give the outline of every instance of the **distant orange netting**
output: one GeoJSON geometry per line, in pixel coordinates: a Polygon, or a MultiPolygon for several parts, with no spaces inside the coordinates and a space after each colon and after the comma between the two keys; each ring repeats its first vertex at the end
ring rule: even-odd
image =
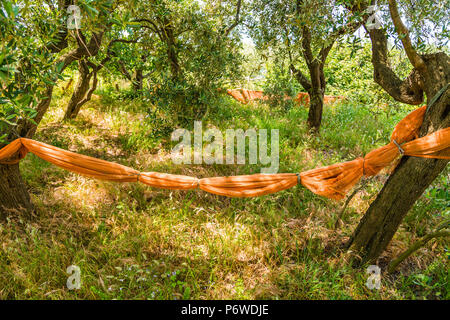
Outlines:
{"type": "Polygon", "coordinates": [[[153,187],[168,189],[194,189],[198,188],[214,194],[232,197],[253,197],[272,193],[290,188],[300,183],[316,194],[333,199],[342,199],[349,190],[364,176],[373,176],[390,165],[401,155],[429,158],[444,159],[450,159],[450,127],[438,131],[418,139],[418,133],[424,117],[426,106],[412,112],[396,125],[390,143],[372,151],[363,158],[319,168],[300,173],[263,174],[223,177],[217,177],[200,179],[193,177],[154,172],[140,172],[125,166],[71,152],[33,140],[22,138],[16,140],[0,150],[0,164],[16,164],[30,152],[47,161],[67,170],[98,179],[119,182],[140,182],[153,187]]]}
{"type": "Polygon", "coordinates": [[[244,104],[246,104],[255,100],[265,100],[268,98],[267,97],[263,95],[263,91],[257,90],[237,89],[227,89],[227,94],[231,96],[236,100],[244,104]]]}
{"type": "MultiPolygon", "coordinates": [[[[227,94],[231,96],[236,100],[244,104],[257,100],[268,100],[269,96],[263,94],[263,91],[259,90],[237,89],[228,89],[227,94]]],[[[300,92],[294,99],[295,103],[299,105],[309,106],[310,102],[310,98],[308,92],[300,92]]],[[[336,96],[324,95],[323,102],[325,105],[334,103],[335,102],[344,100],[346,98],[343,96],[336,96]]],[[[292,98],[288,96],[285,96],[284,99],[288,100],[292,98]]]]}

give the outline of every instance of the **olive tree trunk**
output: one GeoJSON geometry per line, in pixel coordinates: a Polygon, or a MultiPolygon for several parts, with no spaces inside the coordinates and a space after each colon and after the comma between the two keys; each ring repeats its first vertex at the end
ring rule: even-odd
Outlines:
{"type": "Polygon", "coordinates": [[[139,92],[143,90],[143,82],[144,78],[143,71],[141,68],[137,68],[134,73],[133,76],[132,82],[133,86],[133,90],[136,92],[139,92]]]}
{"type": "MultiPolygon", "coordinates": [[[[0,165],[0,219],[3,219],[12,214],[23,211],[30,215],[33,211],[33,207],[31,202],[29,193],[21,176],[18,164],[12,165],[0,165]]],[[[14,130],[22,137],[32,138],[36,132],[38,124],[41,122],[51,103],[54,86],[54,84],[47,84],[44,92],[44,96],[35,108],[37,113],[33,120],[26,119],[22,119],[14,130]]],[[[63,64],[60,70],[61,73],[73,62],[81,59],[90,53],[93,54],[98,51],[104,31],[100,31],[93,34],[87,46],[80,46],[73,50],[68,52],[60,57],[55,63],[55,65],[63,64]]],[[[68,46],[66,42],[65,45],[52,46],[52,52],[59,52],[68,46]]],[[[6,133],[12,132],[12,128],[8,128],[6,133]]],[[[13,140],[10,136],[9,142],[13,140]]]]}
{"type": "Polygon", "coordinates": [[[314,90],[314,89],[309,92],[310,100],[310,105],[308,115],[307,124],[309,129],[313,132],[319,132],[321,124],[323,111],[324,89],[319,88],[314,90]]]}
{"type": "Polygon", "coordinates": [[[96,90],[98,82],[97,75],[97,70],[96,66],[91,73],[88,66],[84,61],[79,61],[79,78],[65,113],[64,119],[72,119],[76,118],[80,111],[82,106],[89,101],[90,101],[93,93],[96,90]],[[92,87],[91,84],[91,78],[92,80],[92,87]]]}
{"type": "Polygon", "coordinates": [[[21,177],[18,164],[12,165],[0,165],[0,221],[5,220],[9,216],[22,212],[29,214],[33,211],[33,206],[27,189],[21,177]]]}
{"type": "Polygon", "coordinates": [[[402,160],[396,171],[392,174],[382,189],[376,199],[370,206],[354,232],[349,244],[354,251],[362,253],[362,262],[374,262],[387,247],[395,234],[404,218],[417,200],[427,188],[446,166],[447,160],[423,159],[410,157],[406,159],[402,160]]]}
{"type": "MultiPolygon", "coordinates": [[[[361,257],[361,262],[375,262],[382,252],[386,249],[408,212],[437,176],[443,171],[447,164],[447,160],[428,159],[411,157],[404,157],[399,164],[365,214],[349,241],[348,246],[361,257]]],[[[426,93],[428,106],[420,132],[420,137],[450,126],[450,90],[446,90],[450,81],[450,59],[444,52],[419,56],[421,63],[417,65],[406,79],[402,81],[389,68],[387,58],[387,39],[381,30],[370,31],[372,43],[374,74],[375,81],[379,84],[396,100],[412,104],[420,104],[424,93],[426,93]]]]}

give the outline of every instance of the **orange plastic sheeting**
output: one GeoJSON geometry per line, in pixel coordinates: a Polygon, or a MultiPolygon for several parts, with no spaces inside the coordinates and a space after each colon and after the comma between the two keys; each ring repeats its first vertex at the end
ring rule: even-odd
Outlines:
{"type": "MultiPolygon", "coordinates": [[[[309,106],[310,102],[310,98],[308,93],[306,92],[302,92],[298,93],[295,99],[295,102],[299,105],[309,106]]],[[[335,102],[344,100],[346,98],[343,96],[335,96],[325,95],[324,98],[324,104],[330,104],[335,102]]]]}
{"type": "Polygon", "coordinates": [[[263,95],[263,91],[257,90],[237,89],[227,89],[227,94],[231,96],[236,100],[244,104],[246,104],[255,100],[265,100],[268,98],[263,95]]]}
{"type": "Polygon", "coordinates": [[[37,141],[24,138],[20,138],[11,143],[0,151],[0,161],[6,160],[6,163],[13,163],[19,161],[13,159],[8,162],[8,158],[12,157],[15,153],[19,152],[19,159],[23,158],[29,151],[44,160],[49,162],[64,169],[98,179],[119,182],[136,182],[139,172],[131,168],[117,164],[87,156],[82,155],[68,151],[43,143],[37,141]]]}
{"type": "Polygon", "coordinates": [[[283,173],[279,174],[259,174],[238,176],[206,178],[199,180],[199,187],[203,190],[215,194],[232,197],[252,197],[264,195],[287,189],[297,185],[298,181],[298,175],[293,173],[283,173]]]}
{"type": "MultiPolygon", "coordinates": [[[[268,98],[267,96],[263,95],[263,91],[259,90],[235,89],[228,89],[227,94],[231,96],[236,100],[244,104],[248,104],[250,102],[257,100],[267,100],[268,98]]],[[[310,98],[308,92],[300,92],[293,100],[299,105],[309,106],[310,102],[310,98]]],[[[329,104],[346,99],[344,96],[334,96],[324,95],[324,104],[329,104]]],[[[291,99],[289,96],[285,96],[285,100],[291,99]]]]}
{"type": "Polygon", "coordinates": [[[349,190],[364,176],[372,176],[377,174],[384,168],[392,164],[401,153],[397,145],[393,142],[394,140],[401,145],[405,155],[418,157],[444,159],[450,159],[450,128],[443,129],[418,139],[412,140],[417,135],[423,120],[426,107],[423,107],[412,112],[400,122],[395,128],[389,144],[369,152],[364,158],[359,158],[355,160],[326,167],[311,170],[300,174],[302,184],[313,192],[326,197],[334,199],[342,199],[349,190]]]}
{"type": "Polygon", "coordinates": [[[154,172],[140,172],[125,166],[91,157],[78,154],[26,138],[21,138],[14,141],[7,146],[0,150],[0,164],[13,164],[18,162],[29,152],[55,165],[67,170],[97,179],[119,182],[140,182],[150,186],[159,188],[185,190],[198,188],[215,194],[233,197],[252,197],[272,193],[292,187],[297,184],[297,174],[280,174],[268,175],[262,174],[242,176],[197,179],[193,177],[154,172]]]}
{"type": "Polygon", "coordinates": [[[296,96],[295,101],[298,105],[302,105],[307,106],[310,104],[310,98],[308,93],[304,92],[301,92],[296,96]]]}
{"type": "Polygon", "coordinates": [[[340,101],[344,100],[346,98],[343,96],[333,96],[325,95],[324,98],[324,104],[330,104],[340,101]]]}
{"type": "Polygon", "coordinates": [[[25,138],[19,138],[0,150],[0,164],[16,164],[30,152],[47,161],[67,170],[98,179],[120,182],[140,182],[153,187],[169,189],[194,189],[198,188],[214,194],[232,197],[253,197],[277,192],[297,185],[298,181],[314,193],[333,199],[342,199],[349,190],[364,176],[373,176],[393,163],[401,154],[418,157],[444,159],[450,159],[450,127],[435,132],[421,138],[416,138],[425,114],[426,106],[414,111],[397,124],[392,135],[390,143],[370,152],[363,158],[315,169],[300,173],[261,174],[225,177],[217,177],[200,179],[193,177],[154,172],[140,172],[125,166],[78,154],[25,138]],[[397,145],[401,145],[401,151],[397,145]]]}

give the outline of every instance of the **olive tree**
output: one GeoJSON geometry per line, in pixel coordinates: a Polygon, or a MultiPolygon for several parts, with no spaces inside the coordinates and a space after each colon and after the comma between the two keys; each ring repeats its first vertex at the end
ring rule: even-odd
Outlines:
{"type": "MultiPolygon", "coordinates": [[[[382,28],[366,27],[372,43],[372,62],[374,69],[374,80],[397,101],[412,105],[418,105],[425,102],[428,106],[420,131],[420,137],[450,126],[450,93],[448,89],[450,81],[450,58],[444,50],[448,51],[449,3],[445,1],[418,0],[413,2],[390,0],[380,3],[385,5],[380,8],[380,19],[383,23],[382,28]],[[399,77],[392,69],[389,60],[390,43],[400,43],[412,66],[410,74],[404,78],[399,77]]],[[[374,262],[387,247],[408,212],[423,193],[443,170],[447,164],[447,160],[417,158],[404,156],[366,212],[348,243],[351,249],[359,254],[365,262],[374,262]]],[[[370,3],[361,2],[348,7],[352,12],[359,11],[370,3]]]]}
{"type": "Polygon", "coordinates": [[[190,0],[175,1],[160,0],[142,1],[140,6],[133,11],[134,21],[140,24],[140,39],[145,43],[152,43],[152,63],[156,71],[148,79],[155,84],[150,97],[156,105],[167,110],[182,121],[188,121],[205,114],[213,103],[213,98],[219,94],[218,90],[226,80],[233,78],[238,71],[240,39],[237,27],[241,25],[245,4],[243,0],[225,1],[207,1],[202,2],[190,0]]]}
{"type": "Polygon", "coordinates": [[[344,36],[351,34],[360,27],[362,20],[358,11],[353,14],[346,13],[341,1],[317,0],[298,0],[292,1],[270,0],[256,0],[253,5],[249,21],[250,32],[260,48],[269,48],[277,54],[287,54],[290,61],[289,66],[294,76],[310,97],[310,108],[307,122],[310,129],[314,132],[318,132],[321,124],[326,83],[324,69],[328,55],[336,42],[344,36]],[[299,66],[299,61],[305,63],[307,67],[307,73],[303,72],[299,66]]]}
{"type": "MultiPolygon", "coordinates": [[[[83,30],[69,29],[67,22],[70,12],[69,7],[73,1],[55,1],[49,0],[44,2],[28,0],[14,2],[9,0],[3,0],[0,4],[0,39],[2,44],[0,51],[0,147],[13,140],[20,137],[32,138],[40,122],[47,111],[51,102],[54,87],[66,68],[74,62],[91,55],[95,55],[99,48],[106,29],[112,23],[110,13],[114,8],[115,2],[107,0],[96,2],[94,7],[86,1],[78,1],[77,5],[86,12],[83,19],[83,30]]],[[[0,218],[4,218],[10,213],[16,211],[24,211],[28,213],[32,212],[32,207],[29,195],[21,177],[18,164],[0,164],[0,218]]]]}

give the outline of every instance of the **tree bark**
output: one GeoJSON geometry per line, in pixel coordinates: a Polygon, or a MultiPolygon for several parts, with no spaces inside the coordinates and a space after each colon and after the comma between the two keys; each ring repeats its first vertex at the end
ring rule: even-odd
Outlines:
{"type": "Polygon", "coordinates": [[[132,74],[127,70],[125,65],[123,61],[119,61],[120,69],[121,73],[131,82],[133,89],[136,92],[141,92],[143,88],[143,81],[145,77],[143,73],[143,69],[141,68],[136,68],[134,72],[132,74]]]}
{"type": "Polygon", "coordinates": [[[134,73],[132,82],[134,91],[137,92],[141,92],[143,88],[143,81],[144,77],[143,75],[143,71],[141,68],[137,68],[134,73]]]}
{"type": "Polygon", "coordinates": [[[90,71],[85,61],[79,60],[79,77],[73,93],[71,98],[68,104],[65,114],[64,119],[74,119],[78,114],[80,110],[82,105],[81,103],[85,98],[89,89],[90,85],[90,81],[93,74],[88,71],[90,71]]]}
{"type": "MultiPolygon", "coordinates": [[[[363,217],[350,240],[348,244],[351,250],[359,254],[363,262],[374,263],[389,244],[400,225],[403,219],[414,204],[439,174],[443,171],[447,164],[447,160],[428,159],[411,157],[404,157],[401,161],[363,217]]],[[[444,52],[422,56],[427,71],[422,77],[425,91],[428,102],[443,88],[450,82],[450,59],[444,52]]],[[[428,106],[420,132],[420,137],[450,125],[450,90],[446,90],[435,104],[428,106]]]]}
{"type": "Polygon", "coordinates": [[[424,98],[423,93],[423,85],[421,77],[417,70],[413,69],[409,76],[403,80],[399,78],[391,68],[388,59],[388,52],[387,48],[388,44],[386,36],[383,30],[372,30],[369,34],[373,44],[372,49],[372,63],[374,67],[374,81],[378,84],[392,97],[397,101],[413,105],[417,105],[422,103],[424,98]]]}
{"type": "Polygon", "coordinates": [[[310,104],[307,122],[308,127],[312,133],[319,133],[322,119],[324,97],[326,84],[323,67],[323,63],[316,62],[311,64],[310,69],[310,80],[299,70],[295,68],[293,64],[290,65],[290,69],[292,70],[293,74],[297,80],[303,87],[308,93],[310,97],[310,104]]]}
{"type": "Polygon", "coordinates": [[[22,212],[30,215],[33,210],[33,206],[27,189],[21,177],[18,164],[12,165],[4,165],[0,164],[0,221],[4,221],[6,217],[22,212]]]}
{"type": "Polygon", "coordinates": [[[310,96],[310,105],[307,122],[308,128],[314,133],[319,133],[322,119],[323,108],[323,104],[326,84],[325,79],[324,73],[323,64],[318,62],[313,62],[309,67],[310,71],[311,83],[311,87],[308,92],[310,96]]]}
{"type": "MultiPolygon", "coordinates": [[[[387,34],[381,29],[368,31],[372,42],[372,62],[374,69],[374,80],[397,101],[415,105],[422,103],[425,92],[427,98],[427,108],[419,135],[423,136],[450,125],[450,94],[448,88],[450,81],[450,58],[443,52],[432,54],[419,55],[413,47],[408,30],[401,20],[395,0],[389,0],[389,8],[392,21],[410,61],[414,68],[408,77],[402,81],[389,66],[387,44],[387,34]]],[[[405,157],[401,161],[363,217],[348,243],[349,247],[361,257],[361,263],[369,262],[373,264],[389,244],[407,213],[414,204],[433,181],[443,170],[449,161],[445,160],[405,157]]]]}
{"type": "Polygon", "coordinates": [[[171,70],[172,78],[173,80],[177,80],[180,76],[181,70],[178,60],[178,56],[175,49],[175,44],[173,39],[167,41],[167,45],[168,47],[167,52],[171,70]]]}
{"type": "Polygon", "coordinates": [[[91,100],[92,95],[97,87],[98,81],[97,77],[98,69],[101,67],[93,65],[93,70],[90,72],[88,64],[83,61],[79,61],[80,71],[80,76],[78,79],[77,84],[67,107],[64,119],[75,119],[80,111],[82,106],[87,102],[91,100]],[[91,84],[91,79],[92,81],[92,87],[91,84]]]}
{"type": "Polygon", "coordinates": [[[166,44],[167,48],[167,53],[171,71],[172,77],[174,81],[178,80],[181,75],[181,68],[178,59],[178,53],[176,47],[176,39],[171,20],[170,22],[167,18],[163,18],[164,24],[162,30],[163,38],[166,44]]]}
{"type": "Polygon", "coordinates": [[[308,115],[307,124],[309,129],[314,133],[319,133],[322,119],[323,107],[324,93],[320,90],[312,90],[309,92],[310,100],[310,105],[308,115]]]}

